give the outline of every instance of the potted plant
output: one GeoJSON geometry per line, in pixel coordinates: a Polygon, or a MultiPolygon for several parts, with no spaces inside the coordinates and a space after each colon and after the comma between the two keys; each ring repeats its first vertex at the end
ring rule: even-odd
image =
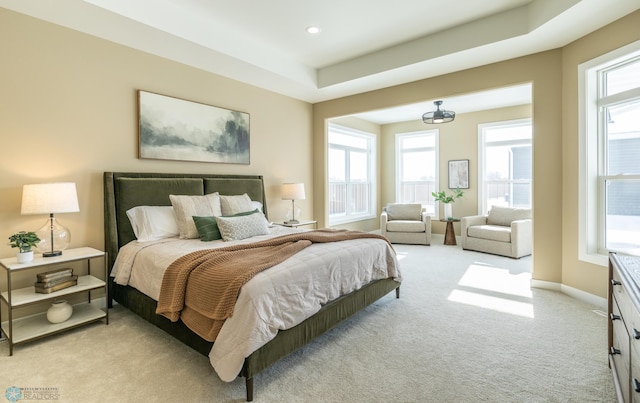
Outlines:
{"type": "Polygon", "coordinates": [[[432,195],[436,201],[444,203],[444,218],[448,220],[453,219],[452,212],[451,203],[454,203],[456,199],[458,199],[462,197],[464,193],[458,186],[452,194],[447,195],[444,191],[436,192],[432,192],[432,195]]]}
{"type": "Polygon", "coordinates": [[[33,252],[31,248],[36,246],[41,241],[35,232],[20,231],[20,232],[14,234],[9,237],[9,245],[13,248],[18,248],[17,259],[18,263],[25,263],[30,262],[33,258],[33,252]]]}

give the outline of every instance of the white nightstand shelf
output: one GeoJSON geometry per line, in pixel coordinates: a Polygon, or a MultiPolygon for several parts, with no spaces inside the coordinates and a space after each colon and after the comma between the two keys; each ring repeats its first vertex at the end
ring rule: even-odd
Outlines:
{"type": "Polygon", "coordinates": [[[8,313],[8,318],[0,318],[0,325],[2,332],[6,335],[9,345],[9,354],[12,355],[14,345],[22,343],[103,319],[107,325],[109,318],[107,302],[108,298],[108,287],[106,281],[108,274],[106,252],[87,247],[65,250],[61,256],[45,258],[38,254],[31,263],[18,264],[16,258],[0,259],[0,268],[5,269],[7,290],[0,292],[0,315],[2,315],[2,307],[6,306],[8,313]],[[86,274],[78,275],[77,285],[50,293],[36,293],[35,288],[31,286],[13,290],[12,275],[18,272],[29,270],[34,270],[34,283],[36,278],[35,274],[52,269],[51,266],[77,261],[86,261],[86,274]],[[63,323],[53,324],[48,321],[44,312],[18,318],[14,318],[16,309],[39,303],[52,302],[63,297],[83,293],[87,295],[86,302],[74,304],[72,316],[63,323]],[[91,269],[91,259],[104,258],[104,264],[100,274],[104,277],[105,281],[93,275],[91,269]],[[105,299],[104,308],[91,301],[91,291],[104,289],[105,299]]]}
{"type": "MultiPolygon", "coordinates": [[[[15,308],[38,302],[76,293],[104,287],[106,282],[90,275],[78,276],[77,285],[47,294],[36,293],[33,286],[20,289],[12,290],[12,307],[15,308]]],[[[3,300],[8,302],[8,290],[0,294],[3,300]]]]}
{"type": "MultiPolygon", "coordinates": [[[[107,315],[105,311],[89,303],[82,303],[73,306],[73,313],[70,319],[62,323],[54,324],[47,321],[46,313],[38,314],[13,320],[13,335],[12,340],[13,344],[18,344],[39,338],[92,322],[100,320],[107,315]]],[[[1,327],[5,328],[8,326],[8,322],[3,322],[1,327]]]]}

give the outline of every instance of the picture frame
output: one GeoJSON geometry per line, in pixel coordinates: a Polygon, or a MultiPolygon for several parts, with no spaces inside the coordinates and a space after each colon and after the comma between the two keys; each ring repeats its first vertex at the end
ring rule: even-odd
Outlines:
{"type": "Polygon", "coordinates": [[[449,183],[448,187],[451,189],[455,189],[459,187],[461,189],[469,189],[469,159],[464,160],[450,160],[448,163],[448,177],[449,183]]]}
{"type": "Polygon", "coordinates": [[[250,164],[250,115],[246,113],[145,91],[138,89],[139,158],[236,164],[250,164]]]}

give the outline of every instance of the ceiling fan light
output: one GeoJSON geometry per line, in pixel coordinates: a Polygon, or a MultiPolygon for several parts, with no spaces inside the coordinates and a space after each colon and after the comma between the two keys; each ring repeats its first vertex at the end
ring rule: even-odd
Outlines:
{"type": "Polygon", "coordinates": [[[436,111],[428,112],[422,115],[423,122],[427,124],[438,124],[452,122],[455,118],[455,112],[452,111],[440,110],[440,105],[444,102],[440,100],[434,102],[437,108],[436,111]]]}

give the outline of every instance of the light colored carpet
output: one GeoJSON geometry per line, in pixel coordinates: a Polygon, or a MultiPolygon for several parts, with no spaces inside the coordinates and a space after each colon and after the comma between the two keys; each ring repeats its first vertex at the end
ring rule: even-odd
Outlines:
{"type": "MultiPolygon", "coordinates": [[[[529,288],[531,257],[516,260],[462,250],[459,246],[443,246],[441,236],[435,235],[432,246],[396,245],[404,277],[399,301],[392,293],[306,347],[281,361],[255,378],[255,402],[615,402],[615,394],[611,374],[607,364],[606,318],[594,312],[595,308],[557,292],[529,288]]],[[[245,401],[244,378],[227,384],[219,380],[205,357],[193,351],[118,305],[110,311],[111,323],[107,326],[100,323],[16,347],[13,357],[9,357],[7,342],[0,343],[0,393],[13,385],[26,391],[47,388],[59,394],[59,402],[222,402],[245,401]]]]}

